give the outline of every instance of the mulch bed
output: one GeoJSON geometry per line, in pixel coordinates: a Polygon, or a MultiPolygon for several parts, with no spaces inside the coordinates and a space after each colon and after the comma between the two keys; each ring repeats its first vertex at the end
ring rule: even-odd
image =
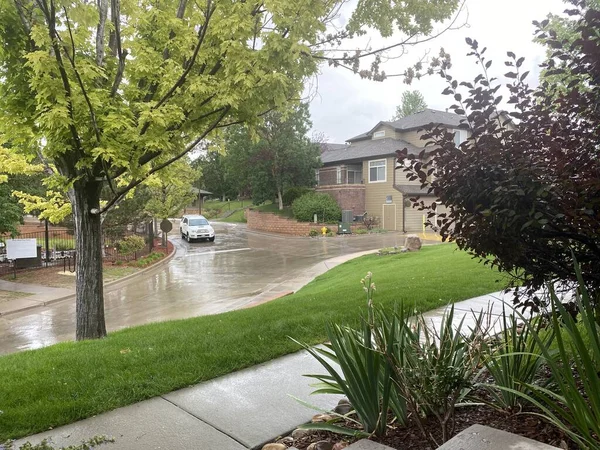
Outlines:
{"type": "MultiPolygon", "coordinates": [[[[563,432],[540,418],[528,413],[536,411],[532,409],[515,413],[508,413],[486,406],[467,406],[456,409],[455,435],[475,424],[484,425],[509,432],[560,448],[574,450],[579,448],[563,432]]],[[[371,437],[372,440],[396,449],[409,450],[432,450],[438,447],[430,445],[416,425],[411,423],[408,427],[390,426],[387,435],[381,438],[371,437]]],[[[310,435],[301,438],[294,441],[294,446],[300,450],[305,450],[312,442],[327,441],[334,443],[342,441],[353,442],[355,439],[328,432],[318,431],[311,431],[310,435]]],[[[442,443],[440,426],[435,420],[431,420],[426,424],[426,429],[441,446],[442,443]]],[[[344,426],[353,427],[349,422],[344,426]]]]}

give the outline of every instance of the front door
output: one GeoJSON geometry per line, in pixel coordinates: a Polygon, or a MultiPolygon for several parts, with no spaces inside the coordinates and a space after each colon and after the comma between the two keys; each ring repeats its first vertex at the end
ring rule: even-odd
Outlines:
{"type": "Polygon", "coordinates": [[[384,204],[382,214],[382,228],[389,231],[393,231],[397,229],[396,218],[396,204],[384,204]]]}

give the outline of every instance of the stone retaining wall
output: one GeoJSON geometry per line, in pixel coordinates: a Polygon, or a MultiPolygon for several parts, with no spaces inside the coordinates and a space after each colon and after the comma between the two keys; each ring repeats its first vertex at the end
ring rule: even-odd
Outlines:
{"type": "MultiPolygon", "coordinates": [[[[277,214],[257,211],[250,208],[245,211],[248,229],[258,231],[298,236],[308,236],[312,229],[316,230],[321,235],[321,228],[325,226],[335,233],[337,232],[337,224],[326,224],[305,222],[301,222],[277,214]]],[[[351,227],[353,231],[360,228],[363,228],[362,224],[353,224],[351,227]]]]}
{"type": "Polygon", "coordinates": [[[315,191],[322,193],[326,193],[334,198],[342,210],[352,210],[354,216],[362,215],[366,212],[365,199],[365,185],[330,185],[328,186],[319,186],[315,191]]]}

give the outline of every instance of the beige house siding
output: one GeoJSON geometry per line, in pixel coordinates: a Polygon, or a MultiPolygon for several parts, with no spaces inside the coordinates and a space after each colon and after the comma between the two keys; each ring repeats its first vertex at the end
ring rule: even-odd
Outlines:
{"type": "Polygon", "coordinates": [[[382,125],[373,130],[373,140],[382,139],[387,138],[398,139],[398,134],[394,129],[393,127],[385,125],[382,125]],[[385,131],[385,136],[379,137],[374,137],[375,133],[379,131],[385,131]]]}
{"type": "Polygon", "coordinates": [[[383,228],[385,225],[389,231],[395,230],[402,231],[402,210],[403,198],[402,194],[393,187],[395,160],[394,156],[385,158],[374,158],[373,160],[386,159],[386,181],[373,183],[369,182],[369,160],[363,162],[363,174],[365,185],[365,208],[368,215],[378,217],[380,221],[379,226],[383,228]],[[386,203],[387,196],[391,196],[393,203],[386,203]],[[395,214],[394,221],[391,220],[390,214],[395,214]],[[387,216],[384,223],[384,214],[387,216]],[[394,209],[389,205],[395,205],[394,209]]]}
{"type": "Polygon", "coordinates": [[[416,130],[412,130],[414,131],[410,131],[398,133],[398,138],[403,140],[417,147],[424,147],[426,142],[426,141],[421,139],[421,136],[425,133],[422,131],[420,132],[416,130]]]}

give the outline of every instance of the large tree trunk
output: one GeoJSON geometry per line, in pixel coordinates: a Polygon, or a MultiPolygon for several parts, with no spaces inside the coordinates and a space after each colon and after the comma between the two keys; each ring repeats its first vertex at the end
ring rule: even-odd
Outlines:
{"type": "Polygon", "coordinates": [[[76,340],[100,338],[106,336],[103,295],[103,276],[101,230],[101,218],[98,213],[100,200],[100,185],[96,182],[87,182],[82,180],[75,183],[71,195],[73,212],[75,224],[76,250],[76,340]]]}

